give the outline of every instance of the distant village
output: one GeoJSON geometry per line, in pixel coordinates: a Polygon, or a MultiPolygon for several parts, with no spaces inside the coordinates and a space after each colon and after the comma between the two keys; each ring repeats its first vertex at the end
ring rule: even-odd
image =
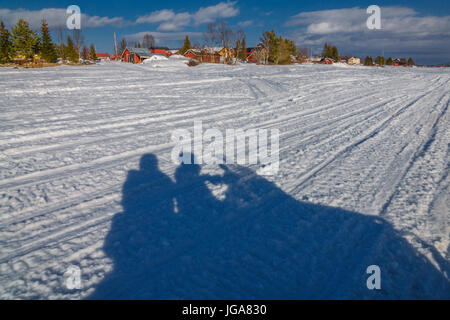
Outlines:
{"type": "Polygon", "coordinates": [[[55,30],[57,37],[56,43],[52,40],[48,24],[43,19],[40,33],[31,29],[27,21],[20,19],[10,32],[0,21],[0,64],[21,67],[35,67],[52,66],[62,64],[93,64],[100,61],[117,61],[136,64],[146,61],[169,59],[173,55],[182,56],[189,60],[188,66],[193,66],[203,63],[213,63],[233,65],[240,63],[252,63],[262,65],[282,65],[307,63],[312,64],[339,64],[374,66],[412,67],[416,64],[412,58],[378,56],[374,58],[370,56],[363,58],[352,56],[341,56],[336,46],[325,43],[321,55],[311,55],[311,48],[298,48],[294,41],[282,38],[273,31],[264,31],[256,47],[246,47],[246,35],[243,30],[233,31],[225,22],[208,24],[204,33],[204,43],[202,47],[198,42],[192,45],[190,39],[186,36],[182,47],[173,49],[163,46],[157,46],[155,39],[150,33],[144,35],[142,41],[129,42],[123,37],[118,44],[114,33],[114,53],[96,52],[95,45],[86,46],[84,37],[80,30],[73,30],[72,35],[63,36],[64,31],[62,27],[55,30]]]}

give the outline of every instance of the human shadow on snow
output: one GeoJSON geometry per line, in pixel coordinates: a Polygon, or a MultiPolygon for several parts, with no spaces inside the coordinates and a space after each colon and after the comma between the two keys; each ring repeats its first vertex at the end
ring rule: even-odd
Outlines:
{"type": "Polygon", "coordinates": [[[439,255],[440,271],[415,249],[386,220],[337,208],[299,201],[284,192],[274,184],[245,167],[221,165],[225,174],[218,176],[200,174],[201,166],[193,164],[181,164],[175,171],[175,182],[159,170],[156,155],[147,154],[141,157],[140,170],[131,170],[123,187],[123,212],[115,215],[104,245],[104,253],[113,260],[113,269],[87,298],[94,299],[297,299],[314,298],[335,299],[450,298],[450,284],[445,275],[449,270],[448,262],[439,255]],[[381,272],[381,290],[368,290],[366,268],[371,265],[379,265],[381,272]],[[225,197],[221,200],[213,195],[206,183],[226,185],[225,197]]]}

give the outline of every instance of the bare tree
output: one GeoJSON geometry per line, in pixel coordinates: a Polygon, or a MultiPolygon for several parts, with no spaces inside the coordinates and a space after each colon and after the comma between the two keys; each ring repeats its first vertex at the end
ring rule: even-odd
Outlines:
{"type": "Polygon", "coordinates": [[[60,45],[64,42],[65,34],[64,36],[64,31],[65,29],[63,25],[59,25],[55,27],[55,32],[56,30],[57,38],[56,36],[59,45],[60,45]]]}
{"type": "Polygon", "coordinates": [[[85,60],[89,59],[89,49],[85,46],[84,45],[81,51],[81,57],[85,60]]]}
{"type": "Polygon", "coordinates": [[[236,31],[235,36],[235,40],[238,41],[238,40],[242,43],[245,38],[246,38],[245,33],[242,29],[238,29],[240,30],[236,31]]]}
{"type": "Polygon", "coordinates": [[[203,33],[204,40],[206,44],[207,47],[210,47],[210,50],[213,51],[213,49],[216,43],[217,39],[217,24],[215,23],[208,23],[206,27],[206,32],[203,33]]]}
{"type": "Polygon", "coordinates": [[[81,57],[81,48],[84,43],[84,37],[81,31],[81,29],[73,29],[73,36],[74,44],[76,48],[78,56],[81,57]]]}
{"type": "Polygon", "coordinates": [[[55,27],[56,35],[56,40],[58,41],[58,45],[57,52],[59,58],[65,59],[64,41],[65,37],[65,28],[63,25],[59,25],[55,27]]]}
{"type": "Polygon", "coordinates": [[[123,53],[125,50],[127,46],[127,42],[125,38],[122,38],[120,43],[119,46],[119,53],[122,54],[123,54],[123,53]]]}
{"type": "Polygon", "coordinates": [[[155,38],[150,34],[145,34],[143,38],[142,45],[143,48],[145,48],[149,49],[154,47],[156,42],[155,43],[155,38]]]}
{"type": "Polygon", "coordinates": [[[233,32],[231,27],[228,27],[227,23],[225,21],[221,21],[223,22],[219,23],[218,28],[217,27],[218,32],[219,40],[223,48],[224,47],[230,47],[233,39],[233,32]]]}

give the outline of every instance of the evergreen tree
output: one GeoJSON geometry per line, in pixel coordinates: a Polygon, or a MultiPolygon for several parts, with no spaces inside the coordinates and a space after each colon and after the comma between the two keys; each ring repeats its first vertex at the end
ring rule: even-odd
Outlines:
{"type": "Polygon", "coordinates": [[[340,61],[337,47],[336,46],[332,46],[331,51],[331,57],[335,62],[339,62],[340,61]]]}
{"type": "Polygon", "coordinates": [[[375,63],[379,65],[379,66],[383,66],[385,65],[385,61],[384,57],[380,56],[378,56],[375,61],[375,63]]]}
{"type": "Polygon", "coordinates": [[[33,55],[40,55],[41,53],[42,47],[42,43],[40,37],[39,37],[36,32],[36,40],[32,48],[33,52],[33,55]]]}
{"type": "Polygon", "coordinates": [[[41,32],[41,54],[42,58],[46,60],[48,62],[55,62],[57,58],[57,56],[54,44],[52,42],[49,29],[47,24],[45,20],[42,21],[41,32]]]}
{"type": "Polygon", "coordinates": [[[69,60],[74,63],[80,62],[79,61],[79,57],[75,48],[74,45],[72,38],[69,35],[67,38],[67,45],[65,48],[65,54],[68,60],[69,60]]]}
{"type": "Polygon", "coordinates": [[[273,30],[271,31],[265,31],[261,40],[262,43],[265,48],[268,49],[268,62],[275,64],[278,64],[279,60],[280,53],[279,49],[280,45],[280,38],[278,38],[273,30]]]}
{"type": "Polygon", "coordinates": [[[279,59],[278,63],[281,64],[290,64],[291,62],[291,56],[288,39],[282,39],[280,36],[279,41],[279,59]]]}
{"type": "Polygon", "coordinates": [[[390,56],[387,60],[386,65],[392,66],[393,64],[393,60],[390,56]]]}
{"type": "Polygon", "coordinates": [[[284,39],[286,46],[290,54],[290,55],[294,56],[294,57],[298,55],[297,49],[296,45],[294,41],[288,39],[284,39]]]}
{"type": "Polygon", "coordinates": [[[241,49],[239,57],[239,59],[243,61],[247,61],[247,55],[246,40],[244,37],[241,44],[241,49]]]}
{"type": "Polygon", "coordinates": [[[13,33],[13,47],[16,54],[25,56],[27,58],[32,58],[36,51],[39,49],[38,42],[39,37],[36,34],[36,33],[29,28],[29,24],[24,20],[20,19],[14,27],[12,31],[13,33]]]}
{"type": "Polygon", "coordinates": [[[329,57],[330,53],[330,45],[329,47],[328,43],[325,42],[322,53],[322,56],[325,58],[329,57]]]}
{"type": "Polygon", "coordinates": [[[408,60],[407,64],[409,65],[407,66],[411,66],[415,65],[415,64],[412,58],[410,57],[408,60]]]}
{"type": "Polygon", "coordinates": [[[13,57],[13,45],[10,32],[6,29],[3,22],[1,20],[0,25],[0,63],[5,63],[10,62],[13,57]]]}
{"type": "Polygon", "coordinates": [[[368,56],[365,58],[364,66],[373,66],[373,61],[372,57],[368,56]]]}
{"type": "MultiPolygon", "coordinates": [[[[266,50],[258,50],[258,53],[268,52],[268,57],[266,57],[264,63],[269,62],[273,64],[291,64],[291,56],[297,56],[297,49],[294,41],[287,39],[283,39],[281,36],[277,36],[273,30],[271,31],[265,31],[261,39],[260,49],[264,48],[266,50]]],[[[243,50],[243,54],[245,61],[247,58],[247,51],[244,38],[241,46],[243,50]]]]}
{"type": "Polygon", "coordinates": [[[92,43],[90,46],[90,58],[94,60],[97,60],[98,58],[96,54],[95,46],[92,43]]]}
{"type": "Polygon", "coordinates": [[[236,41],[235,54],[236,58],[238,58],[238,60],[241,53],[241,43],[240,39],[237,39],[236,41]]]}
{"type": "Polygon", "coordinates": [[[64,60],[68,59],[67,56],[67,49],[66,45],[62,42],[58,47],[58,53],[60,58],[64,60]]]}
{"type": "Polygon", "coordinates": [[[336,46],[328,45],[330,44],[326,43],[325,42],[323,50],[322,55],[324,58],[328,58],[332,59],[336,62],[338,62],[340,60],[338,50],[336,46]]]}
{"type": "Polygon", "coordinates": [[[191,44],[188,36],[186,35],[183,46],[180,50],[180,54],[184,55],[190,48],[191,50],[191,44]]]}

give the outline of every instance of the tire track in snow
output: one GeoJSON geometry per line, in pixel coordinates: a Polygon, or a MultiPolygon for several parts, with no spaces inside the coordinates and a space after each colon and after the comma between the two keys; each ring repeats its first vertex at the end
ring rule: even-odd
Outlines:
{"type": "Polygon", "coordinates": [[[368,141],[373,138],[386,128],[394,119],[406,111],[410,107],[419,101],[426,96],[434,92],[434,88],[426,93],[421,95],[417,98],[414,98],[413,100],[386,119],[380,124],[378,124],[372,128],[360,135],[362,137],[353,141],[333,154],[324,161],[312,168],[309,172],[304,175],[299,177],[300,182],[289,192],[292,194],[298,194],[304,184],[319,173],[330,164],[338,158],[349,152],[358,146],[368,141]]]}

